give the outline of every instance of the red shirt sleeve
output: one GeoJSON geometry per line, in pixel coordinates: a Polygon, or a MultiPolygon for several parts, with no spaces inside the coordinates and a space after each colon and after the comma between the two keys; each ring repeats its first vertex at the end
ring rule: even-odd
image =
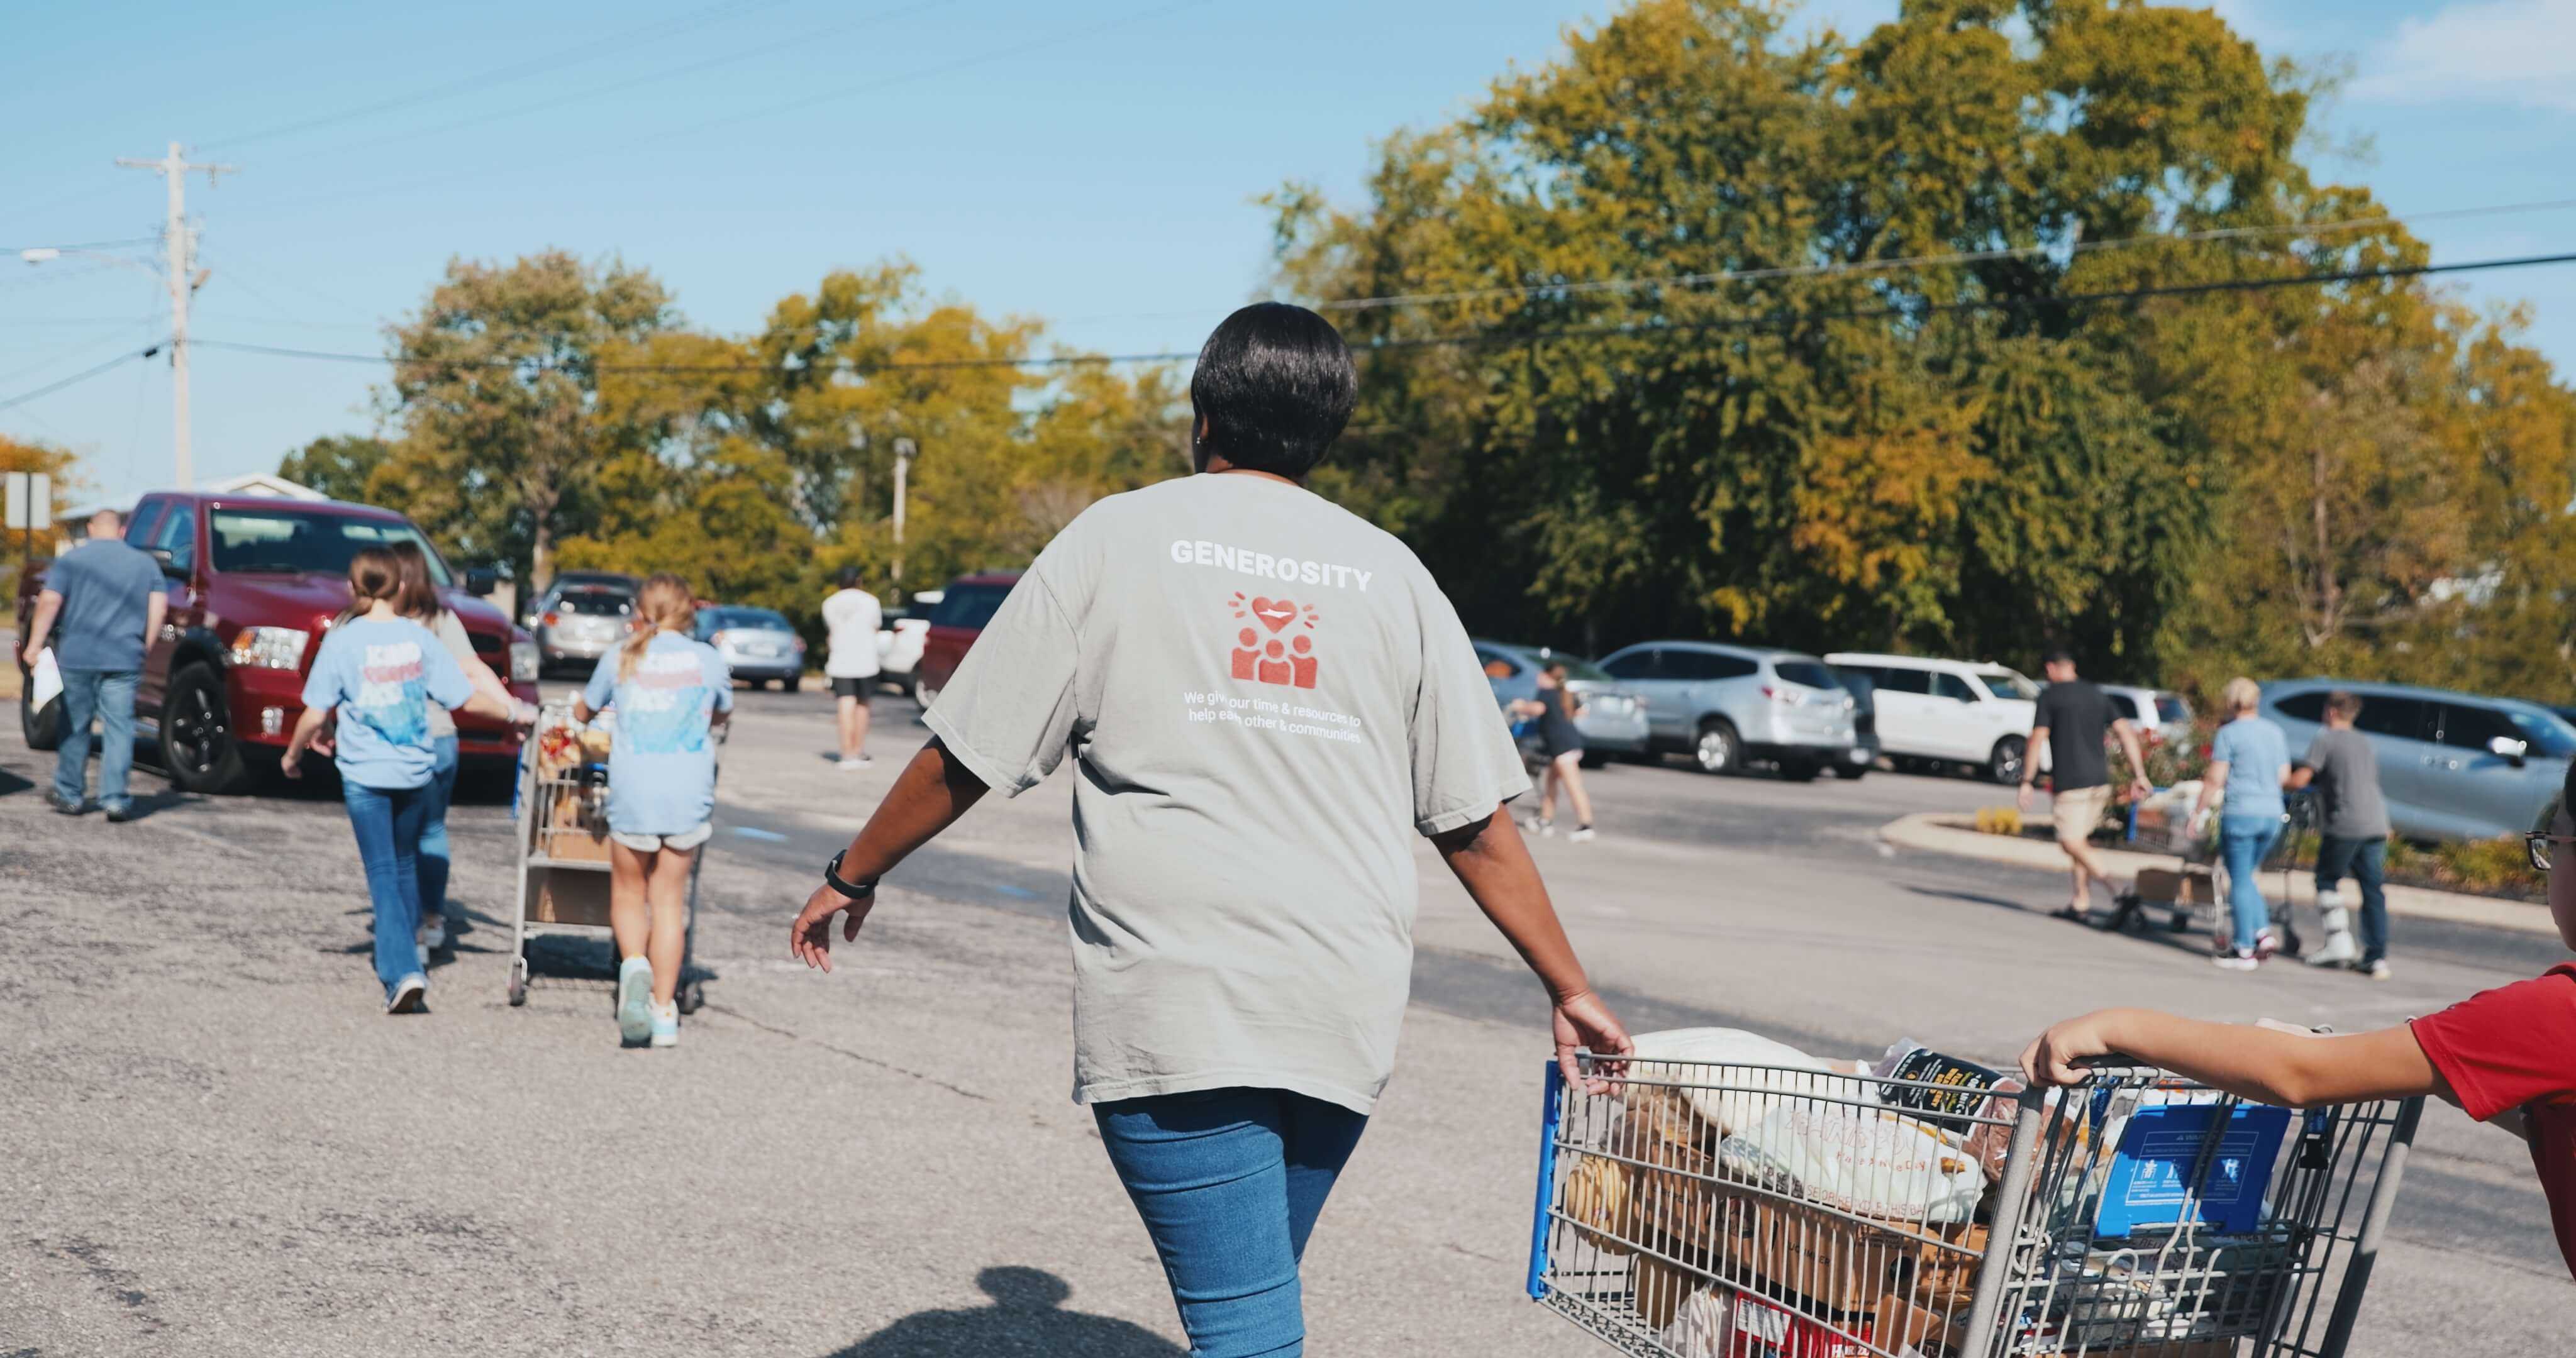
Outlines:
{"type": "Polygon", "coordinates": [[[2576,964],[2562,965],[2537,978],[2487,990],[2438,1013],[2413,1020],[2411,1029],[2429,1060],[2444,1077],[2471,1118],[2481,1121],[2544,1097],[2576,1091],[2576,964]]]}

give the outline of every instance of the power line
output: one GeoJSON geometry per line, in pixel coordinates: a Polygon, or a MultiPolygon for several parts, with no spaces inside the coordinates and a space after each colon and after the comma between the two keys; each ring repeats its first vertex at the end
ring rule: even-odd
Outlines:
{"type": "Polygon", "coordinates": [[[669,81],[713,68],[791,48],[807,46],[845,33],[953,4],[958,0],[922,0],[914,3],[732,53],[711,57],[506,109],[484,113],[438,125],[388,133],[294,157],[290,163],[373,149],[390,143],[444,134],[592,99],[639,86],[669,81]]]}
{"type": "Polygon", "coordinates": [[[1358,311],[1446,303],[1619,292],[1665,287],[1695,287],[1722,283],[1847,275],[2040,257],[2063,250],[2071,255],[2162,244],[2316,234],[2364,229],[2398,222],[2444,220],[2576,208],[2576,198],[2399,215],[2385,214],[2318,223],[2290,223],[2132,236],[2054,246],[2041,245],[1882,259],[1719,271],[1638,278],[1625,278],[1327,300],[1316,305],[1319,311],[1358,311]]]}
{"type": "Polygon", "coordinates": [[[40,246],[0,246],[0,254],[16,254],[31,250],[51,249],[63,251],[82,250],[100,250],[157,244],[158,238],[149,236],[114,240],[82,242],[50,242],[40,246]]]}
{"type": "Polygon", "coordinates": [[[124,363],[157,355],[162,347],[158,343],[138,350],[126,352],[93,367],[15,397],[0,401],[0,410],[10,409],[109,371],[124,363]]]}
{"type": "MultiPolygon", "coordinates": [[[[837,89],[822,91],[740,113],[613,140],[544,164],[559,166],[599,156],[632,150],[749,121],[768,120],[821,103],[856,97],[1085,39],[1210,3],[1214,0],[1171,0],[1165,3],[1117,17],[837,89]]],[[[477,165],[450,174],[291,198],[267,205],[272,209],[301,208],[379,194],[402,188],[418,189],[489,175],[490,167],[477,165]]]]}
{"type": "Polygon", "coordinates": [[[439,100],[581,63],[658,40],[752,10],[773,7],[785,0],[727,0],[607,39],[588,42],[485,71],[427,89],[315,117],[306,118],[257,131],[201,144],[201,150],[244,145],[369,117],[376,114],[439,100]]]}
{"type": "MultiPolygon", "coordinates": [[[[1528,330],[1503,329],[1362,341],[1355,352],[1531,343],[1570,338],[1646,335],[1732,329],[1784,329],[1824,321],[1918,317],[1931,314],[2018,311],[2050,307],[2414,278],[2434,275],[2576,263],[2576,252],[2557,254],[2373,269],[2356,269],[2078,293],[2010,295],[1945,303],[1891,304],[1692,321],[1641,322],[1528,330]]],[[[832,363],[801,370],[750,364],[597,363],[586,366],[595,372],[705,374],[811,371],[866,375],[885,372],[1011,368],[1034,369],[1195,360],[1195,351],[1111,355],[1061,355],[1045,357],[832,363]]],[[[326,351],[200,339],[199,346],[313,360],[386,365],[408,362],[434,367],[524,368],[531,365],[515,359],[401,359],[388,355],[326,351]]]]}

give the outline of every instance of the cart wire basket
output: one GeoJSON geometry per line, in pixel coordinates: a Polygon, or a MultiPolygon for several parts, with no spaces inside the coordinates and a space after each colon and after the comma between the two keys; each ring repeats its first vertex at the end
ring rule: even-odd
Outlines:
{"type": "Polygon", "coordinates": [[[1603,1070],[1584,1054],[1582,1083],[1547,1067],[1528,1294],[1620,1352],[1654,1358],[2332,1358],[2345,1353],[2421,1112],[2421,1098],[2297,1111],[2249,1103],[2152,1069],[2103,1067],[2064,1091],[1964,1091],[1952,1084],[1785,1067],[1632,1059],[1602,1094],[1584,1087],[1603,1070]]]}

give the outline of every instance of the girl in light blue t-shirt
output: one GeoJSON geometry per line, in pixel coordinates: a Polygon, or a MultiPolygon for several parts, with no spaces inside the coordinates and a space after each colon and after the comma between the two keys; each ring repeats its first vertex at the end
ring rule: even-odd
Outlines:
{"type": "Polygon", "coordinates": [[[677,1045],[676,997],[685,949],[687,894],[693,856],[710,837],[717,731],[732,710],[731,673],[718,651],[691,638],[696,613],[692,590],[678,576],[663,572],[648,579],[637,594],[633,635],[601,659],[574,711],[579,721],[613,708],[615,719],[607,804],[612,872],[611,924],[620,955],[618,1016],[621,1035],[628,1044],[677,1045]]]}
{"type": "Polygon", "coordinates": [[[475,689],[436,635],[398,612],[401,570],[391,551],[369,547],[356,553],[348,567],[352,607],[323,634],[302,693],[303,707],[282,760],[285,777],[301,777],[301,756],[316,744],[327,721],[339,718],[330,751],[341,778],[344,801],[360,849],[375,919],[374,961],[389,1013],[417,1012],[425,1003],[426,977],[416,937],[421,913],[416,851],[432,794],[435,753],[428,715],[432,704],[501,720],[532,721],[533,713],[475,689]]]}

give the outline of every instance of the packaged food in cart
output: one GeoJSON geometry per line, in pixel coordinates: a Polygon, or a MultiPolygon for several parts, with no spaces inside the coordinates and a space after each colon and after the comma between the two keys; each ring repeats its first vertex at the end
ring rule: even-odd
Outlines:
{"type": "Polygon", "coordinates": [[[1651,1079],[1597,1094],[1550,1073],[1529,1293],[1627,1353],[1682,1358],[1840,1358],[2342,1358],[2370,1275],[2362,1241],[2384,1227],[2422,1102],[2408,1099],[2294,1113],[2246,1103],[2156,1071],[2106,1070],[2045,1097],[2014,1089],[1992,1066],[1901,1045],[1853,1098],[1838,1065],[1770,1059],[1755,1067],[1693,1062],[1640,1041],[1659,1056],[1651,1079]],[[1990,1135],[2003,1150],[2003,1173],[1993,1184],[1963,1149],[1990,1135]],[[1899,1153],[1894,1147],[1933,1147],[1931,1173],[1899,1153]]]}

